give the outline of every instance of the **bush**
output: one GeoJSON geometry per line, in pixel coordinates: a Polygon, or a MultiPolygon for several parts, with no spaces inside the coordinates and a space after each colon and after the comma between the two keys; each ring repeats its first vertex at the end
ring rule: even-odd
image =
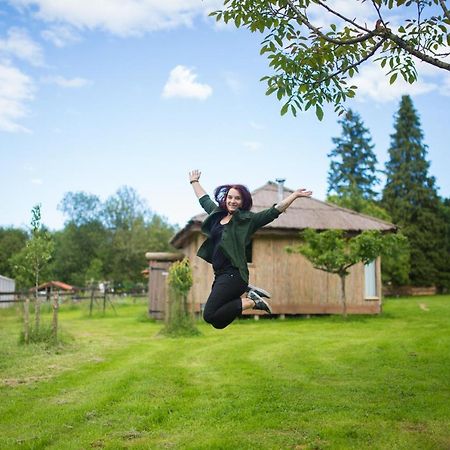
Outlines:
{"type": "Polygon", "coordinates": [[[186,336],[199,335],[200,333],[196,327],[191,313],[189,312],[187,302],[187,296],[192,285],[192,273],[188,259],[184,258],[183,260],[173,263],[169,270],[168,281],[169,303],[166,320],[166,325],[160,333],[171,336],[186,336]]]}

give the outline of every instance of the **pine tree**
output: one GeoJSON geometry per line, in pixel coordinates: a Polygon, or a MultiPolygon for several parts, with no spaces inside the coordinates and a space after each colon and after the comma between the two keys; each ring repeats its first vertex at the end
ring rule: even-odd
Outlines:
{"type": "Polygon", "coordinates": [[[427,160],[427,146],[423,143],[424,138],[418,115],[409,96],[403,96],[394,122],[395,132],[391,136],[391,144],[389,150],[390,159],[386,164],[386,184],[383,191],[383,205],[391,216],[394,223],[398,225],[409,240],[411,255],[411,267],[409,277],[413,285],[431,286],[439,284],[439,268],[443,253],[446,227],[439,209],[439,200],[434,178],[428,174],[430,164],[427,160]]]}
{"type": "Polygon", "coordinates": [[[375,185],[379,182],[377,175],[377,158],[373,151],[374,146],[371,142],[372,139],[369,131],[364,125],[359,115],[351,110],[349,110],[343,119],[338,122],[342,125],[342,133],[340,138],[332,138],[332,142],[337,146],[327,156],[335,159],[330,162],[330,169],[328,175],[328,194],[335,193],[340,197],[344,196],[346,197],[361,198],[365,200],[372,200],[376,199],[377,194],[374,190],[375,185]]]}

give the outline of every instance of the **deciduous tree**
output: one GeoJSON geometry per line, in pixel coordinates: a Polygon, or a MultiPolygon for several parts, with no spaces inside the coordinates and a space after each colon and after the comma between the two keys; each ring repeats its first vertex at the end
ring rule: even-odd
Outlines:
{"type": "Polygon", "coordinates": [[[349,81],[369,59],[377,62],[393,84],[400,76],[410,84],[417,80],[416,61],[420,60],[439,69],[450,71],[450,63],[445,59],[449,54],[450,37],[449,33],[450,15],[444,0],[385,0],[333,2],[325,0],[224,0],[224,9],[211,13],[218,21],[233,22],[238,27],[246,27],[251,31],[265,34],[261,47],[261,54],[266,54],[274,74],[263,77],[267,84],[267,95],[274,94],[282,101],[281,115],[289,111],[295,115],[299,111],[314,108],[317,116],[321,121],[323,114],[323,104],[328,103],[334,105],[337,112],[342,113],[346,99],[355,96],[356,86],[349,81]]]}
{"type": "Polygon", "coordinates": [[[378,231],[365,231],[354,237],[348,237],[343,230],[337,230],[333,229],[320,232],[310,229],[306,229],[301,234],[301,241],[298,245],[288,248],[288,252],[300,253],[308,259],[315,268],[337,275],[341,283],[341,298],[343,309],[343,315],[347,316],[346,287],[346,279],[352,266],[358,263],[368,264],[383,254],[390,254],[394,252],[397,245],[405,239],[402,235],[390,234],[384,235],[378,231]]]}
{"type": "Polygon", "coordinates": [[[54,243],[49,232],[41,225],[41,216],[40,205],[35,205],[32,210],[31,231],[31,237],[23,249],[12,257],[12,262],[16,276],[21,284],[25,287],[30,287],[34,282],[35,290],[35,331],[39,334],[40,320],[40,301],[38,293],[38,288],[44,268],[48,265],[49,260],[51,259],[54,248],[54,243]]]}

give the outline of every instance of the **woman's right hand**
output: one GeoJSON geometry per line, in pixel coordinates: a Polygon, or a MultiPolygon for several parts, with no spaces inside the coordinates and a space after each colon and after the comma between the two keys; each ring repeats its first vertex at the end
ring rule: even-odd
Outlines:
{"type": "Polygon", "coordinates": [[[196,169],[190,172],[189,171],[189,176],[190,182],[191,184],[196,181],[198,182],[201,175],[201,172],[198,170],[196,169]]]}
{"type": "Polygon", "coordinates": [[[206,195],[206,193],[203,188],[199,182],[199,179],[202,173],[198,170],[196,169],[189,172],[189,176],[190,182],[197,197],[199,200],[202,196],[206,195]]]}

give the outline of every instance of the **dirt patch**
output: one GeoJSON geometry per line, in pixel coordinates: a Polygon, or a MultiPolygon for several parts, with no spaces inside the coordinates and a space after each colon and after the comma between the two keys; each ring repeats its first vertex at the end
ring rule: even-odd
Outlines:
{"type": "Polygon", "coordinates": [[[0,380],[0,384],[4,386],[13,387],[18,387],[16,386],[31,384],[37,382],[50,380],[51,376],[45,375],[42,376],[35,376],[20,378],[14,378],[4,379],[0,380]]]}
{"type": "Polygon", "coordinates": [[[426,424],[422,423],[407,422],[407,423],[402,424],[402,427],[405,431],[417,433],[426,433],[428,432],[428,428],[426,424]]]}
{"type": "Polygon", "coordinates": [[[421,310],[425,311],[429,311],[429,309],[427,305],[423,303],[420,303],[419,306],[421,310]]]}

